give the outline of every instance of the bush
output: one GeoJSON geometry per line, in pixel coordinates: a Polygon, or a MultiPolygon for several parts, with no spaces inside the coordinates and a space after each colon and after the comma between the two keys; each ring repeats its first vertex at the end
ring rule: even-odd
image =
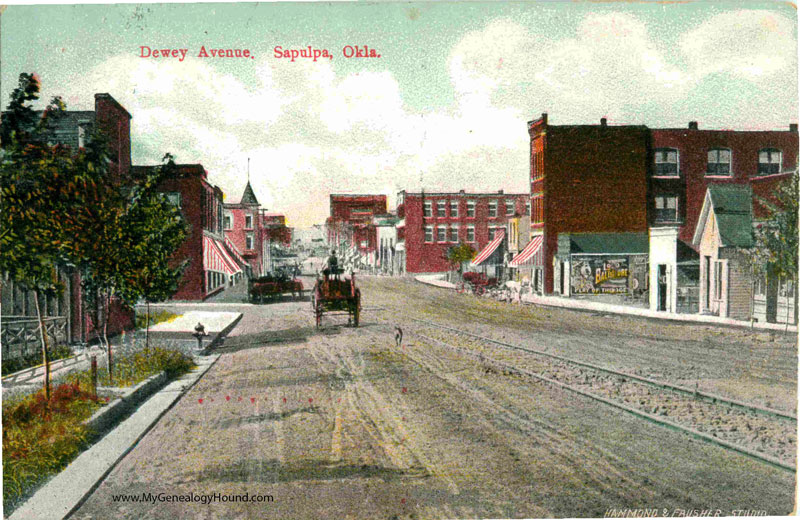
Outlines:
{"type": "MultiPolygon", "coordinates": [[[[191,358],[179,351],[161,348],[151,348],[145,351],[139,351],[133,354],[123,355],[114,358],[113,368],[114,372],[113,383],[108,376],[107,367],[98,367],[98,386],[104,386],[127,387],[137,384],[145,379],[162,371],[166,371],[169,378],[173,378],[191,369],[193,365],[191,358]]],[[[72,380],[87,385],[91,384],[91,371],[84,371],[72,376],[72,380]]]]}
{"type": "Polygon", "coordinates": [[[3,502],[6,515],[47,478],[63,469],[88,443],[89,433],[82,423],[101,405],[85,386],[75,382],[56,386],[48,403],[42,390],[19,401],[4,403],[2,414],[3,426],[3,502]]]}

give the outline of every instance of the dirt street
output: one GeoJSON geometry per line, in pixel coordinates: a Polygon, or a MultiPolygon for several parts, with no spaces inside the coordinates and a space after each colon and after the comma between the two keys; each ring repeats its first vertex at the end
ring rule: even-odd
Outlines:
{"type": "Polygon", "coordinates": [[[501,304],[397,279],[365,278],[358,280],[365,300],[361,328],[345,327],[346,316],[325,316],[321,330],[315,330],[308,301],[241,306],[244,317],[220,350],[221,358],[116,467],[72,518],[465,518],[596,517],[627,509],[656,509],[662,514],[688,510],[720,510],[723,515],[744,509],[785,516],[794,508],[794,474],[696,440],[575,394],[488,368],[477,361],[421,340],[409,318],[417,317],[682,384],[691,382],[750,401],[785,407],[796,400],[796,349],[791,339],[743,331],[501,304]],[[141,496],[194,495],[194,502],[123,502],[119,495],[141,496]],[[219,493],[220,499],[235,495],[269,495],[263,502],[199,502],[199,496],[219,493]],[[395,325],[404,328],[404,344],[395,346],[395,325]]]}

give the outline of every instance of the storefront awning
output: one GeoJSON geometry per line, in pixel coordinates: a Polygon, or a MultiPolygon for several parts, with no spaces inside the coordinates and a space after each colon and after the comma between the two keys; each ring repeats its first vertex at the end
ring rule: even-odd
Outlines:
{"type": "Polygon", "coordinates": [[[221,245],[215,240],[208,236],[203,236],[203,266],[205,271],[214,271],[233,275],[241,271],[236,264],[223,253],[221,245]]]}
{"type": "Polygon", "coordinates": [[[521,252],[512,259],[509,264],[510,267],[518,267],[531,258],[538,252],[542,245],[543,241],[543,235],[538,235],[532,239],[522,252],[521,252]]]}
{"type": "Polygon", "coordinates": [[[497,248],[503,240],[505,236],[505,230],[499,230],[496,234],[494,239],[487,244],[479,254],[475,258],[471,263],[471,266],[478,266],[488,258],[497,248]]]}
{"type": "Polygon", "coordinates": [[[232,241],[226,236],[224,240],[225,245],[232,254],[233,258],[243,267],[249,265],[243,258],[241,253],[232,241]]]}
{"type": "Polygon", "coordinates": [[[228,249],[222,241],[216,241],[215,239],[215,244],[218,248],[230,270],[232,270],[234,274],[243,272],[241,266],[236,262],[231,254],[228,249]]]}

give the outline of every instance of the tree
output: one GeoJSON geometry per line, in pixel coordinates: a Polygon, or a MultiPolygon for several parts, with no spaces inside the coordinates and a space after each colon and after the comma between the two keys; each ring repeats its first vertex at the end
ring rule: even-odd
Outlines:
{"type": "Polygon", "coordinates": [[[44,111],[38,112],[31,106],[39,97],[40,83],[35,75],[22,73],[18,85],[11,94],[11,99],[0,126],[0,233],[0,268],[19,284],[33,292],[39,326],[43,361],[45,368],[44,387],[47,400],[50,396],[49,342],[40,303],[41,297],[58,294],[64,289],[58,279],[57,268],[75,260],[71,255],[76,237],[80,235],[80,227],[76,225],[76,210],[83,202],[85,192],[95,184],[97,177],[92,171],[81,168],[69,148],[59,145],[50,146],[48,139],[53,123],[64,114],[65,106],[59,97],[54,98],[44,111]]]}
{"type": "Polygon", "coordinates": [[[144,299],[146,304],[146,324],[145,349],[149,349],[150,303],[166,300],[175,293],[180,279],[186,266],[186,261],[174,267],[170,267],[173,255],[183,242],[187,236],[186,224],[179,209],[167,200],[156,189],[161,180],[175,174],[175,164],[171,155],[167,154],[164,159],[165,163],[156,173],[141,180],[141,184],[135,188],[131,204],[121,222],[123,239],[126,254],[121,260],[122,281],[120,287],[120,294],[125,302],[132,306],[140,299],[144,299]]]}
{"type": "Polygon", "coordinates": [[[471,245],[462,242],[455,246],[449,248],[446,254],[446,258],[447,260],[460,275],[463,268],[463,263],[470,261],[475,257],[476,252],[471,245]]]}
{"type": "Polygon", "coordinates": [[[794,319],[797,322],[797,302],[798,242],[798,184],[800,180],[796,169],[792,176],[776,186],[773,197],[767,198],[757,197],[757,202],[767,210],[768,217],[754,228],[754,246],[750,252],[750,258],[755,274],[780,279],[794,280],[794,298],[795,302],[794,319]]]}

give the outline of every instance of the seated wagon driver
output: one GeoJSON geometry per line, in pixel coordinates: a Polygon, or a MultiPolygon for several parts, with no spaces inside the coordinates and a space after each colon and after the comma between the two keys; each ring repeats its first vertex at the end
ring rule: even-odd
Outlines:
{"type": "Polygon", "coordinates": [[[326,278],[331,275],[336,276],[339,274],[338,261],[335,249],[331,250],[331,256],[327,259],[326,265],[322,272],[326,278]]]}

